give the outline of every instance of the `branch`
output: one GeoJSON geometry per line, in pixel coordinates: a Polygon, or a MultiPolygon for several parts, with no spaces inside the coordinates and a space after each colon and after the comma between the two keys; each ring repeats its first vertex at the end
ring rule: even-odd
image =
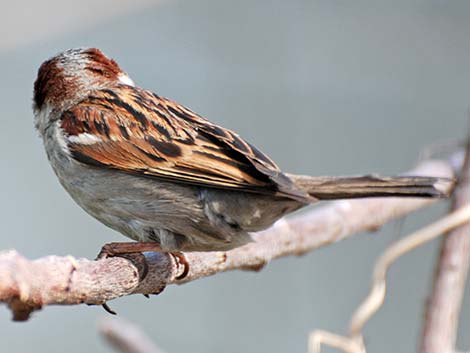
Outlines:
{"type": "MultiPolygon", "coordinates": [[[[221,272],[237,269],[248,270],[259,270],[272,259],[292,255],[301,255],[320,247],[336,242],[357,233],[376,230],[388,221],[405,215],[417,209],[434,203],[436,199],[402,199],[396,198],[380,199],[345,200],[333,202],[296,216],[280,220],[271,228],[254,235],[255,242],[228,252],[185,253],[189,266],[189,274],[182,280],[176,279],[184,270],[169,253],[145,253],[145,258],[148,265],[148,275],[141,281],[139,259],[130,260],[119,257],[95,261],[68,257],[49,256],[32,261],[24,258],[15,251],[10,251],[0,254],[0,301],[8,304],[13,313],[13,320],[27,320],[31,312],[51,304],[68,305],[83,303],[92,304],[102,304],[114,298],[136,293],[149,294],[161,292],[167,284],[183,283],[221,272]]],[[[410,173],[452,178],[454,174],[451,161],[427,161],[410,173]]],[[[452,182],[442,186],[444,191],[450,191],[452,182]]]]}
{"type": "Polygon", "coordinates": [[[312,333],[309,338],[309,353],[320,353],[321,344],[325,344],[342,350],[349,353],[355,352],[360,353],[365,353],[366,349],[364,345],[362,333],[363,328],[366,323],[377,311],[382,305],[385,299],[386,291],[386,278],[388,271],[393,263],[401,256],[455,228],[468,223],[470,220],[470,205],[466,205],[437,221],[409,235],[390,246],[386,250],[379,258],[374,267],[371,290],[366,298],[363,302],[356,310],[351,319],[350,326],[350,335],[347,337],[338,335],[325,331],[317,330],[312,333]]]}
{"type": "MultiPolygon", "coordinates": [[[[427,353],[450,353],[455,351],[456,335],[457,337],[459,315],[465,288],[465,284],[470,262],[470,222],[460,227],[449,233],[443,241],[435,276],[432,295],[427,305],[420,352],[427,353]]],[[[469,144],[465,161],[455,195],[454,209],[470,205],[470,146],[469,144]]]]}
{"type": "Polygon", "coordinates": [[[154,345],[154,344],[144,333],[138,326],[121,318],[107,316],[99,321],[98,325],[98,329],[101,334],[108,342],[112,346],[118,351],[124,353],[165,353],[154,345]]]}

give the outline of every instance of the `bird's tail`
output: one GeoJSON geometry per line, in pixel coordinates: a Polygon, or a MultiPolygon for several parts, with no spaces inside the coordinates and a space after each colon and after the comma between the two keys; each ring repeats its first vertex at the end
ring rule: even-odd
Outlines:
{"type": "Polygon", "coordinates": [[[296,187],[317,199],[324,200],[375,197],[446,197],[451,188],[449,185],[454,183],[453,179],[432,177],[410,176],[383,177],[381,176],[371,175],[348,177],[316,177],[297,175],[287,175],[293,181],[296,187]]]}

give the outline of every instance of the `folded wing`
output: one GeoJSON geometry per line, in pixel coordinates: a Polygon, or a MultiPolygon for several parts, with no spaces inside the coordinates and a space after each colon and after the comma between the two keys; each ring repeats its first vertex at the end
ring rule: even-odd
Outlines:
{"type": "Polygon", "coordinates": [[[160,178],[181,183],[283,196],[306,202],[312,199],[308,194],[297,189],[294,185],[267,156],[232,132],[211,123],[183,106],[144,90],[134,87],[121,85],[112,90],[97,91],[62,115],[61,126],[65,133],[68,146],[73,158],[83,163],[100,167],[114,169],[142,176],[160,178]]]}

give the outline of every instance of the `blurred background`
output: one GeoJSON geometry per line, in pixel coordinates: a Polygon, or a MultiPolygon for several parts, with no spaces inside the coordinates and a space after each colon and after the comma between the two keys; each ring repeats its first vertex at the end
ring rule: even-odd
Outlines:
{"type": "MultiPolygon", "coordinates": [[[[20,0],[13,2],[2,1],[0,15],[0,117],[0,155],[2,166],[0,181],[2,235],[0,249],[14,248],[31,259],[51,254],[93,258],[105,242],[126,240],[85,214],[62,189],[48,163],[41,142],[33,128],[32,85],[41,62],[63,49],[80,46],[96,46],[118,61],[138,85],[181,102],[211,120],[235,130],[271,156],[286,171],[320,175],[376,173],[393,174],[412,168],[423,148],[443,140],[464,138],[468,123],[467,113],[470,103],[470,3],[466,1],[367,1],[169,0],[165,1],[83,0],[74,2],[20,0]]],[[[172,286],[149,300],[140,295],[123,298],[109,303],[121,316],[140,325],[149,336],[168,353],[305,352],[309,330],[320,328],[345,333],[351,313],[367,292],[373,263],[385,246],[446,212],[447,204],[441,204],[409,216],[404,223],[395,222],[372,234],[363,234],[299,258],[275,260],[260,273],[229,272],[178,287],[172,286]]],[[[414,352],[420,333],[424,304],[430,289],[438,241],[405,255],[391,270],[387,302],[366,327],[365,336],[370,352],[414,352]]],[[[12,323],[6,306],[0,306],[0,352],[112,352],[96,332],[96,320],[106,314],[100,307],[47,307],[25,323],[12,323]]],[[[457,347],[470,348],[470,293],[467,289],[457,347]]]]}

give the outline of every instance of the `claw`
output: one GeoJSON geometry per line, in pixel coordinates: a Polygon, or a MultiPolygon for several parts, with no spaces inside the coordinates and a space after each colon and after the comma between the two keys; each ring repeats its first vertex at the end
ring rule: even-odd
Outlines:
{"type": "Polygon", "coordinates": [[[181,280],[185,278],[188,274],[190,269],[189,264],[184,254],[182,253],[169,253],[172,255],[176,258],[178,259],[178,263],[182,264],[184,267],[184,269],[182,273],[176,277],[177,280],[181,280]]]}
{"type": "Polygon", "coordinates": [[[117,313],[109,307],[107,303],[103,303],[102,306],[104,310],[108,312],[108,313],[113,315],[117,315],[117,313]]]}

